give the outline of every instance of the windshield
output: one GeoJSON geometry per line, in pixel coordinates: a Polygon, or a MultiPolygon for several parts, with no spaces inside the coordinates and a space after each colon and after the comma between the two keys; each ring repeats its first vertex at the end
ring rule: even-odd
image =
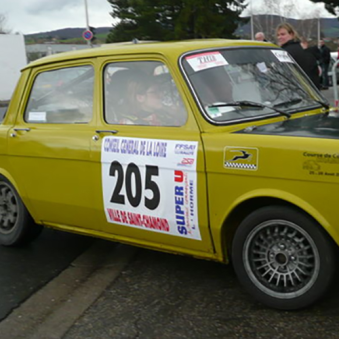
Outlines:
{"type": "Polygon", "coordinates": [[[298,66],[292,59],[287,52],[279,49],[259,48],[240,48],[238,49],[226,49],[214,51],[193,53],[182,58],[182,65],[202,109],[208,119],[218,123],[227,123],[240,120],[249,120],[273,116],[278,113],[273,108],[289,113],[319,107],[319,101],[326,101],[310,82],[298,66]],[[233,105],[228,104],[245,100],[262,105],[233,105]]]}

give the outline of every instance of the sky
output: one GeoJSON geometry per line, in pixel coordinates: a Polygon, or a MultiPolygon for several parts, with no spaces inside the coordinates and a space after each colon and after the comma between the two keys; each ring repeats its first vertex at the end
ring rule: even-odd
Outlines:
{"type": "MultiPolygon", "coordinates": [[[[14,33],[18,32],[24,34],[52,31],[53,30],[71,27],[86,27],[85,0],[0,0],[0,13],[6,16],[5,28],[9,29],[14,33]]],[[[289,17],[298,18],[317,13],[317,8],[319,8],[321,17],[333,17],[324,8],[323,4],[315,4],[308,0],[248,0],[252,2],[253,14],[283,14],[289,12],[289,17]],[[279,9],[280,13],[267,13],[268,3],[279,4],[279,9]]],[[[95,27],[110,27],[113,23],[113,19],[109,14],[112,8],[107,0],[87,0],[88,9],[89,25],[95,27]]],[[[245,9],[244,15],[249,13],[245,9]]]]}
{"type": "Polygon", "coordinates": [[[275,14],[284,16],[289,18],[298,19],[322,18],[335,17],[325,9],[324,3],[314,3],[309,0],[248,0],[249,4],[243,13],[249,15],[251,12],[251,7],[253,15],[262,14],[275,14]]]}
{"type": "MultiPolygon", "coordinates": [[[[52,31],[53,30],[71,27],[86,27],[86,21],[85,0],[0,0],[0,13],[6,16],[6,22],[5,27],[14,33],[17,32],[24,34],[52,31]]],[[[113,19],[110,14],[112,8],[107,0],[87,0],[89,25],[95,27],[110,27],[113,23],[113,19]]]]}

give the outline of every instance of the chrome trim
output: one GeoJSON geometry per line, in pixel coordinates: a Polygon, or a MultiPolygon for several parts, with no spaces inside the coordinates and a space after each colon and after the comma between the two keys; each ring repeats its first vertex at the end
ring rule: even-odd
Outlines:
{"type": "Polygon", "coordinates": [[[28,132],[32,129],[28,128],[13,128],[13,130],[17,132],[18,131],[24,131],[28,132]]]}
{"type": "Polygon", "coordinates": [[[102,133],[109,133],[116,134],[119,132],[116,130],[96,130],[95,132],[99,134],[102,133]]]}

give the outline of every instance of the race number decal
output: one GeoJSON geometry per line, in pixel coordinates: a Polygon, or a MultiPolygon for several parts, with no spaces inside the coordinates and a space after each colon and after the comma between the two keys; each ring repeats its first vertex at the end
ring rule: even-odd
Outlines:
{"type": "Polygon", "coordinates": [[[188,62],[194,71],[200,71],[206,69],[211,68],[228,65],[228,63],[222,55],[221,53],[217,52],[205,52],[207,53],[203,53],[190,56],[186,57],[187,62],[188,62]]]}
{"type": "Polygon", "coordinates": [[[294,62],[291,58],[287,52],[288,51],[280,50],[271,50],[271,51],[281,63],[282,62],[294,63],[294,62]]]}
{"type": "Polygon", "coordinates": [[[105,213],[108,222],[168,234],[194,239],[201,240],[198,224],[197,195],[197,180],[196,167],[198,142],[167,140],[115,137],[111,136],[103,139],[101,155],[103,194],[105,213]]]}

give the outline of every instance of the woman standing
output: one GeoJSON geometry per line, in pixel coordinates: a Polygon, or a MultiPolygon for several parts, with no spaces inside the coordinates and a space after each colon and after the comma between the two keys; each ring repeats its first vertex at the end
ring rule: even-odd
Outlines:
{"type": "Polygon", "coordinates": [[[306,52],[302,47],[300,43],[300,39],[296,31],[293,26],[288,23],[283,23],[278,25],[276,29],[276,33],[279,46],[286,50],[294,59],[309,77],[318,89],[320,87],[318,69],[316,60],[311,54],[306,52]]]}

